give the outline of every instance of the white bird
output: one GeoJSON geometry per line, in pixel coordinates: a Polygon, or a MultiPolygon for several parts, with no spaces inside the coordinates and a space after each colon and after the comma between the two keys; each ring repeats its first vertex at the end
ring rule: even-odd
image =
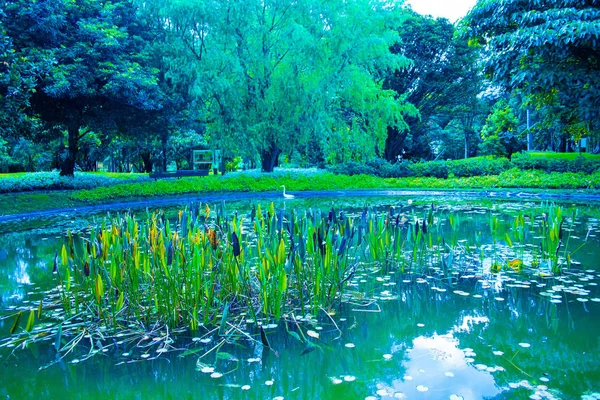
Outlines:
{"type": "Polygon", "coordinates": [[[292,199],[296,196],[290,194],[286,194],[285,190],[285,186],[283,185],[280,186],[283,188],[283,197],[286,199],[292,199]]]}

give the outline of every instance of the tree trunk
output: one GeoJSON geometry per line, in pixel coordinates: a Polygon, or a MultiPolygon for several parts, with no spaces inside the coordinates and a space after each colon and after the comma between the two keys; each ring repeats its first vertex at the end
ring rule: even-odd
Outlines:
{"type": "Polygon", "coordinates": [[[527,121],[527,151],[533,151],[533,145],[534,147],[533,140],[533,134],[531,131],[531,122],[530,111],[531,110],[527,109],[527,115],[526,113],[527,121]]]}
{"type": "Polygon", "coordinates": [[[75,163],[78,149],[79,135],[79,126],[71,125],[68,128],[68,142],[67,155],[61,165],[61,170],[60,175],[74,177],[75,163]]]}
{"type": "Polygon", "coordinates": [[[161,139],[162,149],[162,171],[167,171],[167,136],[163,135],[161,139]]]}
{"type": "Polygon", "coordinates": [[[263,172],[273,172],[274,168],[278,163],[278,157],[282,151],[275,146],[276,145],[271,145],[268,149],[261,151],[261,166],[263,172]]]}
{"type": "Polygon", "coordinates": [[[385,142],[384,158],[388,161],[392,163],[398,160],[398,156],[402,154],[402,149],[408,132],[400,132],[394,128],[388,128],[387,133],[386,144],[385,142]]]}
{"type": "Polygon", "coordinates": [[[146,173],[151,173],[152,171],[152,162],[151,153],[149,152],[143,152],[141,153],[141,157],[143,164],[143,171],[146,173]]]}
{"type": "Polygon", "coordinates": [[[558,152],[562,153],[566,153],[567,151],[568,144],[569,134],[565,133],[562,133],[560,136],[560,140],[558,152]]]}
{"type": "Polygon", "coordinates": [[[469,158],[469,150],[470,152],[469,145],[469,139],[470,137],[469,132],[466,128],[464,131],[464,139],[465,149],[464,158],[467,159],[469,158]]]}

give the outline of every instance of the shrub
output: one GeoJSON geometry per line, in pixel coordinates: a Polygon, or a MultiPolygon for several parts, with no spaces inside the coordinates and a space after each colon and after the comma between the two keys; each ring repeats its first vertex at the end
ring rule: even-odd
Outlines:
{"type": "Polygon", "coordinates": [[[412,163],[408,161],[403,161],[392,164],[386,160],[381,158],[375,158],[370,160],[365,164],[354,162],[348,162],[329,167],[329,171],[334,173],[352,176],[353,175],[371,175],[386,178],[397,178],[414,176],[415,174],[411,168],[412,163]]]}
{"type": "Polygon", "coordinates": [[[329,167],[329,170],[335,174],[347,175],[351,176],[356,175],[374,175],[378,176],[378,170],[368,165],[352,161],[339,164],[329,167]]]}
{"type": "Polygon", "coordinates": [[[511,168],[510,162],[507,158],[501,157],[499,158],[491,156],[487,156],[483,157],[480,157],[458,160],[447,161],[449,173],[457,177],[483,176],[492,175],[497,175],[511,168]]]}
{"type": "Polygon", "coordinates": [[[66,190],[91,189],[96,187],[113,185],[123,183],[124,180],[131,181],[143,181],[150,180],[146,174],[110,174],[84,173],[76,172],[74,178],[62,177],[56,172],[43,172],[11,174],[2,175],[2,179],[0,179],[0,193],[18,192],[40,190],[66,190]],[[114,175],[123,175],[118,177],[114,175]]]}
{"type": "Polygon", "coordinates": [[[513,155],[511,159],[511,163],[516,167],[522,170],[533,170],[531,169],[547,170],[548,164],[548,159],[539,157],[533,157],[527,153],[518,153],[513,155]]]}
{"type": "Polygon", "coordinates": [[[424,177],[447,178],[448,176],[448,169],[447,165],[445,161],[431,161],[429,162],[422,162],[411,164],[410,168],[414,176],[424,177]]]}
{"type": "Polygon", "coordinates": [[[520,153],[513,156],[512,161],[512,165],[522,170],[530,170],[534,169],[538,170],[542,170],[546,172],[571,172],[575,173],[580,172],[590,174],[600,169],[600,162],[579,155],[572,159],[570,159],[563,157],[557,157],[533,156],[527,153],[520,153]]]}
{"type": "Polygon", "coordinates": [[[497,135],[493,135],[486,138],[483,142],[479,144],[479,154],[485,155],[500,156],[507,156],[506,148],[502,142],[501,138],[497,135]]]}
{"type": "Polygon", "coordinates": [[[404,160],[403,161],[397,162],[393,164],[390,164],[389,177],[399,178],[406,177],[410,177],[415,175],[413,170],[411,168],[412,163],[408,161],[404,160]]]}

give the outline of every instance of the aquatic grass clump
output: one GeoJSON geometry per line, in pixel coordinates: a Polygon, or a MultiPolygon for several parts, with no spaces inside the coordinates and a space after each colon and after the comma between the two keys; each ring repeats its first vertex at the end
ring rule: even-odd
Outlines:
{"type": "MultiPolygon", "coordinates": [[[[462,245],[457,238],[457,217],[451,212],[447,215],[431,207],[422,219],[409,212],[395,213],[393,208],[383,214],[365,208],[360,215],[349,216],[332,208],[327,212],[309,210],[302,214],[278,210],[272,203],[264,213],[259,205],[251,210],[248,223],[236,213],[228,217],[222,204],[214,214],[209,207],[202,209],[198,206],[180,212],[173,223],[161,213],[148,214],[143,224],[129,214],[114,218],[109,224],[105,221],[98,230],[93,229],[78,250],[70,233],[62,253],[62,287],[70,295],[65,302],[66,311],[79,312],[83,306],[95,310],[95,316],[114,326],[123,321],[140,321],[146,325],[161,323],[173,328],[184,326],[194,330],[201,324],[215,323],[225,311],[236,313],[245,312],[255,319],[278,320],[287,312],[298,310],[303,313],[332,308],[341,301],[348,283],[359,269],[370,274],[395,270],[420,274],[443,272],[447,277],[472,259],[469,245],[462,245]]],[[[565,252],[559,261],[558,253],[562,245],[562,220],[560,207],[547,207],[541,218],[537,247],[528,258],[528,268],[546,267],[552,274],[560,273],[563,259],[570,260],[570,253],[565,252]]],[[[523,267],[525,243],[517,244],[520,254],[515,254],[508,226],[501,231],[497,217],[492,211],[490,215],[491,245],[481,245],[481,265],[489,256],[492,273],[505,268],[520,271],[523,267]]],[[[512,230],[515,241],[525,241],[526,235],[523,216],[517,216],[512,230]]]]}
{"type": "Polygon", "coordinates": [[[87,320],[100,320],[106,326],[115,329],[135,321],[149,327],[157,324],[175,328],[186,327],[194,331],[202,324],[216,324],[222,316],[244,313],[254,320],[278,320],[287,312],[316,313],[321,309],[330,310],[343,300],[349,282],[358,269],[369,274],[398,269],[403,271],[432,265],[443,251],[440,236],[432,237],[433,211],[423,220],[390,212],[384,216],[366,208],[357,216],[349,216],[334,209],[325,212],[309,210],[302,214],[277,210],[272,203],[264,213],[260,206],[253,208],[247,222],[236,213],[228,217],[222,204],[215,213],[207,206],[202,210],[198,205],[179,212],[175,221],[168,220],[163,213],[148,214],[143,222],[128,213],[105,221],[77,244],[70,232],[61,251],[56,270],[61,287],[61,302],[67,315],[84,313],[87,320]],[[406,243],[413,246],[411,252],[403,250],[406,243]],[[438,244],[436,253],[425,251],[434,248],[434,243],[438,244]]]}
{"type": "Polygon", "coordinates": [[[461,237],[464,217],[452,208],[431,205],[424,209],[409,202],[408,206],[387,207],[381,212],[367,206],[351,213],[333,208],[325,211],[308,209],[301,213],[279,209],[272,203],[264,210],[257,204],[247,214],[227,213],[223,202],[215,207],[193,205],[170,219],[161,211],[137,217],[130,213],[110,217],[82,234],[67,233],[63,246],[56,252],[53,266],[58,287],[43,295],[38,311],[24,308],[12,317],[14,338],[0,346],[42,340],[50,335],[56,338],[56,349],[64,353],[70,351],[87,336],[94,343],[109,345],[108,339],[127,334],[134,340],[154,340],[159,349],[172,349],[170,335],[199,330],[218,334],[227,340],[233,337],[255,340],[257,326],[295,320],[294,315],[333,315],[341,303],[348,302],[355,308],[377,306],[376,302],[408,296],[407,285],[414,283],[432,293],[450,290],[462,296],[468,293],[456,289],[455,284],[477,277],[484,289],[503,284],[509,274],[544,277],[561,274],[569,264],[567,221],[572,226],[575,218],[563,219],[561,207],[546,204],[538,217],[521,212],[504,221],[495,210],[477,211],[488,215],[490,221],[471,243],[461,237]]]}
{"type": "Polygon", "coordinates": [[[77,313],[84,308],[93,312],[89,317],[102,320],[110,327],[136,320],[148,326],[158,323],[173,327],[187,326],[194,331],[200,323],[214,323],[225,310],[238,313],[242,310],[252,315],[279,320],[288,305],[302,309],[317,310],[321,307],[330,308],[338,301],[344,282],[356,266],[348,252],[353,234],[352,223],[347,218],[342,224],[316,213],[299,218],[293,213],[287,215],[271,206],[264,215],[259,207],[254,211],[249,226],[235,214],[228,220],[221,211],[212,219],[210,207],[180,211],[176,222],[172,223],[161,212],[148,215],[144,224],[129,214],[112,219],[111,223],[104,222],[98,230],[92,229],[80,248],[74,244],[71,234],[61,252],[61,268],[57,271],[64,293],[64,306],[67,313],[77,313]]]}

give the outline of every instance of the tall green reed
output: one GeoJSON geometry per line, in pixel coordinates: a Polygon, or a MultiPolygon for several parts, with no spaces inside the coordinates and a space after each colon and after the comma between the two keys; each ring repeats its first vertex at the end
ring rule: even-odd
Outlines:
{"type": "MultiPolygon", "coordinates": [[[[255,320],[278,320],[290,312],[315,313],[321,309],[330,310],[345,299],[346,292],[359,290],[352,283],[356,273],[371,275],[393,271],[432,274],[442,271],[449,277],[459,267],[469,246],[460,244],[459,234],[460,218],[456,213],[437,210],[432,205],[421,219],[412,211],[398,212],[391,208],[382,213],[367,207],[357,214],[349,215],[333,208],[327,211],[309,209],[302,212],[279,210],[271,203],[264,211],[259,204],[248,215],[228,214],[223,203],[213,209],[194,205],[178,213],[176,218],[170,220],[161,212],[149,213],[140,218],[128,213],[107,219],[77,243],[70,233],[57,261],[58,276],[61,283],[63,308],[70,315],[81,313],[110,327],[116,327],[136,321],[148,326],[159,324],[196,330],[202,324],[216,324],[220,316],[245,313],[255,320]]],[[[555,273],[560,272],[558,252],[569,242],[562,234],[563,221],[560,207],[549,207],[540,225],[541,232],[540,257],[549,260],[555,273]]],[[[500,239],[519,242],[519,257],[522,261],[532,225],[526,225],[523,214],[515,218],[511,233],[502,231],[496,213],[490,214],[491,254],[486,256],[480,243],[483,257],[491,257],[492,266],[501,264],[500,239]]]]}

